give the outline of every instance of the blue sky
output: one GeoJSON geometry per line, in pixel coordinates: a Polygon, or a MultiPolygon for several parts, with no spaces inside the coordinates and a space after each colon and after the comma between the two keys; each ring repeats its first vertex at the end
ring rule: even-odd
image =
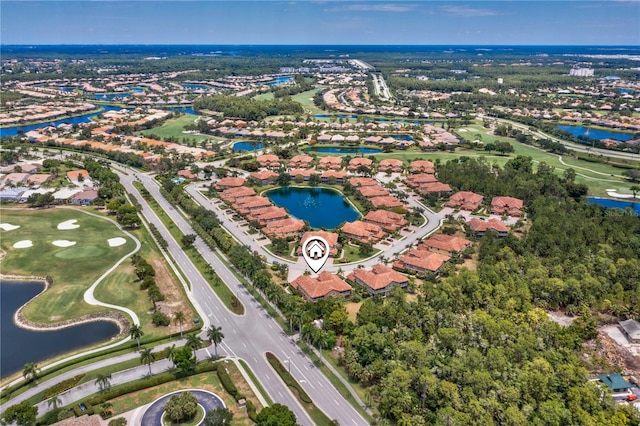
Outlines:
{"type": "Polygon", "coordinates": [[[414,1],[390,0],[368,1],[268,1],[148,1],[134,0],[60,1],[0,0],[0,40],[2,44],[392,44],[559,45],[640,45],[640,0],[557,1],[414,1]]]}

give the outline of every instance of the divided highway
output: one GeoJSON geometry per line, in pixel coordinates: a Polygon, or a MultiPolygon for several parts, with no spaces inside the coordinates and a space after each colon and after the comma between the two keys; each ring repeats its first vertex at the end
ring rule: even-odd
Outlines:
{"type": "Polygon", "coordinates": [[[244,359],[274,401],[286,405],[295,413],[299,423],[303,425],[313,425],[312,421],[268,363],[264,355],[268,350],[278,356],[283,363],[290,363],[291,374],[298,380],[317,406],[325,412],[329,418],[338,420],[341,425],[364,425],[369,424],[350,403],[346,401],[323,374],[286,334],[244,287],[236,277],[210,248],[199,237],[195,243],[195,247],[212,266],[216,272],[245,306],[245,314],[241,316],[236,315],[227,310],[178,244],[171,236],[166,228],[133,185],[134,180],[139,180],[184,234],[195,234],[189,223],[161,196],[159,184],[150,176],[128,170],[128,175],[121,175],[121,181],[129,193],[135,197],[142,207],[142,213],[149,222],[154,224],[169,244],[168,251],[191,285],[192,300],[207,322],[221,327],[225,337],[219,352],[225,352],[230,356],[244,359]]]}

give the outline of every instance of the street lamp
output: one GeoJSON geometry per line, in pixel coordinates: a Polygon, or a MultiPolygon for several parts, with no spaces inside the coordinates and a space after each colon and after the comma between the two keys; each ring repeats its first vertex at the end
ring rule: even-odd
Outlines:
{"type": "Polygon", "coordinates": [[[286,361],[288,364],[288,372],[290,375],[291,369],[291,359],[289,356],[288,359],[286,361]]]}

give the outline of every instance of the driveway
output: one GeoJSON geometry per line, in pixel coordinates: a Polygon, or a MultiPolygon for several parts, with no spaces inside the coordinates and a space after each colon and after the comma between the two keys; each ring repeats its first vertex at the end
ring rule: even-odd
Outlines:
{"type": "Polygon", "coordinates": [[[220,408],[225,408],[224,402],[216,395],[210,392],[201,390],[181,390],[164,396],[156,400],[148,407],[141,420],[141,426],[155,426],[162,425],[162,417],[165,410],[165,405],[173,395],[188,391],[197,398],[199,404],[203,406],[205,413],[220,408]]]}

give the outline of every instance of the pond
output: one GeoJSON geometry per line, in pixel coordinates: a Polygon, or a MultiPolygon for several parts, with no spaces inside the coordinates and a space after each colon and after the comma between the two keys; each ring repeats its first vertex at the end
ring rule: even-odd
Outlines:
{"type": "Polygon", "coordinates": [[[197,115],[196,111],[190,106],[175,106],[171,107],[164,107],[162,108],[171,111],[176,111],[185,114],[197,115]]]}
{"type": "Polygon", "coordinates": [[[257,142],[245,141],[240,141],[242,142],[237,142],[233,144],[233,150],[234,152],[245,151],[253,151],[258,150],[263,148],[265,146],[261,143],[257,142]]]}
{"type": "Polygon", "coordinates": [[[597,139],[601,140],[606,139],[615,139],[620,141],[624,141],[628,140],[633,139],[633,134],[616,131],[613,131],[594,129],[582,126],[563,125],[559,125],[556,127],[560,130],[566,131],[577,137],[581,136],[593,139],[597,139]]]}
{"type": "Polygon", "coordinates": [[[627,201],[617,200],[607,198],[589,197],[587,199],[587,203],[596,204],[606,207],[610,209],[618,209],[624,210],[617,213],[611,215],[617,215],[630,214],[635,215],[640,217],[640,202],[631,202],[627,201]],[[630,207],[631,211],[628,213],[624,211],[630,207]]]}
{"type": "Polygon", "coordinates": [[[117,335],[119,331],[117,326],[109,321],[99,321],[82,324],[58,330],[46,331],[34,331],[18,327],[13,320],[14,313],[25,303],[43,290],[43,284],[36,282],[22,282],[0,281],[0,357],[2,361],[0,365],[0,377],[4,378],[14,373],[21,371],[26,363],[33,362],[41,365],[46,359],[105,341],[117,335]]]}
{"type": "Polygon", "coordinates": [[[92,112],[87,114],[51,121],[29,125],[3,128],[0,128],[0,137],[13,136],[33,130],[50,126],[57,126],[64,123],[73,125],[74,124],[86,123],[91,122],[91,117],[101,114],[106,111],[118,110],[126,109],[130,110],[130,108],[124,108],[119,106],[101,105],[102,110],[97,112],[92,112]]]}
{"type": "Polygon", "coordinates": [[[119,93],[102,93],[94,94],[94,99],[104,101],[121,100],[127,98],[131,96],[131,94],[126,92],[122,93],[123,92],[119,93]]]}
{"type": "Polygon", "coordinates": [[[291,81],[293,78],[293,76],[283,76],[279,77],[275,77],[277,78],[273,81],[266,83],[270,86],[282,84],[291,81]]]}
{"type": "Polygon", "coordinates": [[[361,216],[358,212],[340,192],[327,188],[283,187],[265,192],[265,196],[278,206],[285,208],[293,217],[307,221],[311,227],[316,229],[323,228],[329,230],[335,229],[344,222],[354,221],[361,216]]]}
{"type": "Polygon", "coordinates": [[[383,151],[377,148],[355,147],[310,147],[305,150],[309,152],[322,153],[345,154],[371,154],[380,153],[383,151]]]}
{"type": "Polygon", "coordinates": [[[182,84],[182,86],[184,89],[191,90],[207,90],[211,89],[211,87],[207,85],[195,84],[182,84]]]}

